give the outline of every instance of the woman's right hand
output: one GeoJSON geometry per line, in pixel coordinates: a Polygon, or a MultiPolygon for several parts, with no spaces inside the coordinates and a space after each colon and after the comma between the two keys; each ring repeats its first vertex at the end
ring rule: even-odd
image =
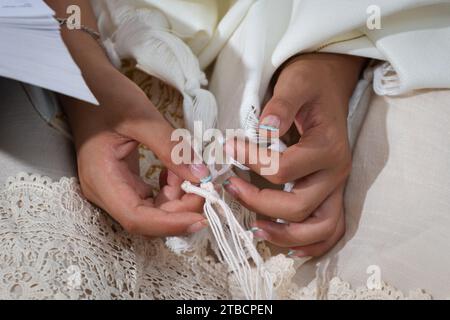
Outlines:
{"type": "MultiPolygon", "coordinates": [[[[201,214],[202,200],[196,196],[184,194],[181,189],[182,180],[197,182],[210,174],[205,166],[191,167],[185,165],[177,166],[172,163],[171,158],[172,147],[171,136],[173,129],[152,104],[140,88],[114,68],[105,53],[94,38],[81,30],[73,30],[63,27],[61,31],[64,40],[73,58],[79,67],[87,84],[100,103],[99,107],[65,97],[62,101],[72,129],[77,151],[78,171],[82,191],[88,199],[106,211],[127,230],[133,233],[149,236],[169,236],[195,232],[207,226],[205,219],[201,214]],[[151,190],[139,176],[138,145],[143,144],[153,151],[170,171],[165,185],[159,195],[153,200],[151,190]]],[[[82,15],[82,24],[98,32],[96,19],[89,0],[45,0],[52,8],[58,17],[67,17],[67,8],[71,5],[79,5],[82,15]]]]}
{"type": "Polygon", "coordinates": [[[206,227],[206,219],[201,215],[203,200],[197,196],[184,194],[180,187],[183,180],[198,182],[209,175],[208,169],[203,165],[196,166],[174,165],[171,160],[171,152],[174,144],[171,140],[172,128],[149,100],[140,88],[114,68],[108,66],[99,71],[96,81],[91,83],[91,87],[100,103],[99,107],[66,97],[61,98],[71,125],[76,146],[79,177],[83,194],[91,201],[106,211],[128,231],[134,234],[158,237],[194,233],[206,227]],[[166,184],[155,199],[151,198],[152,190],[139,176],[138,145],[143,144],[153,151],[169,170],[166,184]]]}

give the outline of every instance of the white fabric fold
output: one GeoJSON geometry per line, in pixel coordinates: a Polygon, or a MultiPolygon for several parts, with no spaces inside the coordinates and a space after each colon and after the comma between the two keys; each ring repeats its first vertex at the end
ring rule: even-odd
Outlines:
{"type": "MultiPolygon", "coordinates": [[[[396,95],[423,88],[450,88],[450,60],[447,55],[450,50],[450,0],[369,0],[347,1],[325,0],[223,0],[168,0],[164,1],[150,0],[133,1],[129,0],[93,0],[99,18],[100,28],[112,57],[116,60],[128,55],[117,51],[117,35],[122,34],[122,38],[137,37],[131,33],[136,29],[117,24],[117,17],[123,14],[123,7],[130,13],[139,14],[142,34],[139,42],[146,42],[152,36],[147,30],[156,28],[182,40],[189,46],[193,58],[197,56],[200,69],[204,69],[216,60],[216,64],[209,88],[215,96],[219,107],[218,128],[245,128],[252,111],[258,114],[265,97],[269,81],[277,68],[293,55],[304,52],[321,51],[363,56],[387,61],[392,66],[396,79],[392,82],[392,72],[385,76],[382,68],[375,73],[375,89],[378,94],[396,95]],[[368,30],[366,23],[370,17],[368,7],[378,4],[382,14],[380,30],[368,30]]],[[[131,44],[127,38],[125,52],[140,61],[140,68],[174,85],[177,71],[172,65],[161,68],[160,59],[137,43],[131,44]]],[[[184,85],[175,86],[187,97],[196,98],[191,94],[186,94],[184,85]]],[[[184,77],[198,79],[198,71],[196,66],[190,70],[196,75],[184,77]]],[[[197,81],[201,86],[206,81],[197,81]]],[[[197,110],[197,117],[202,113],[197,110]]],[[[195,119],[187,114],[188,119],[195,119]]]]}

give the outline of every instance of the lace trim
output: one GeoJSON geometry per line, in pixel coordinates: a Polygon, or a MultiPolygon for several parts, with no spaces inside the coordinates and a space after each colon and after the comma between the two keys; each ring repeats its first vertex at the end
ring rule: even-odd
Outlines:
{"type": "MultiPolygon", "coordinates": [[[[76,179],[63,178],[59,182],[37,175],[20,174],[10,178],[0,192],[0,299],[221,299],[242,298],[242,293],[224,267],[213,257],[208,255],[206,246],[193,253],[178,254],[168,249],[163,240],[131,236],[106,214],[94,207],[83,199],[76,179]]],[[[316,279],[306,288],[299,288],[292,281],[298,266],[297,261],[281,255],[270,257],[270,251],[263,245],[260,251],[266,259],[265,266],[273,276],[277,298],[305,300],[316,299],[346,300],[351,299],[431,299],[430,295],[418,289],[406,295],[385,283],[379,291],[365,288],[352,289],[349,284],[337,278],[324,285],[316,279]]]]}
{"type": "Polygon", "coordinates": [[[317,279],[313,281],[310,285],[295,292],[290,291],[289,295],[292,299],[299,300],[317,300],[321,299],[326,300],[431,300],[432,296],[422,290],[416,290],[405,294],[398,290],[394,287],[387,284],[383,283],[380,289],[370,289],[366,287],[360,287],[353,290],[350,284],[336,277],[331,280],[326,286],[326,287],[319,285],[317,279]]]}
{"type": "Polygon", "coordinates": [[[121,227],[104,213],[95,208],[82,198],[77,180],[64,178],[57,182],[53,182],[48,178],[35,175],[20,174],[10,179],[0,193],[0,299],[167,299],[229,299],[225,269],[211,258],[198,256],[177,255],[169,251],[161,239],[151,240],[126,234],[121,227]]]}

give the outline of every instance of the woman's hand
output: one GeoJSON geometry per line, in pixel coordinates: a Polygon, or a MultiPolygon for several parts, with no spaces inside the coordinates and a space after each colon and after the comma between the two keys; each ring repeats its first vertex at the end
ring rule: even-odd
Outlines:
{"type": "MultiPolygon", "coordinates": [[[[232,178],[226,185],[226,189],[250,209],[266,217],[282,219],[291,223],[281,224],[269,221],[258,221],[254,229],[256,236],[282,247],[291,248],[290,255],[297,256],[320,256],[332,248],[344,234],[345,224],[343,204],[344,186],[351,169],[351,152],[348,139],[347,127],[348,105],[364,64],[364,59],[355,57],[331,54],[306,54],[291,60],[283,69],[276,83],[273,97],[266,106],[261,118],[260,129],[272,134],[286,135],[294,124],[299,137],[297,141],[283,153],[271,152],[269,158],[279,163],[279,169],[276,174],[264,177],[272,183],[280,185],[290,182],[295,182],[294,190],[290,193],[271,189],[261,189],[239,178],[232,178]]],[[[228,141],[227,146],[228,153],[239,159],[252,159],[247,150],[253,150],[243,141],[228,141]]],[[[246,165],[259,174],[263,172],[267,159],[258,159],[257,163],[251,163],[247,160],[246,165]]]]}
{"type": "MultiPolygon", "coordinates": [[[[202,200],[196,196],[184,194],[181,189],[182,179],[197,182],[209,175],[208,169],[203,165],[195,166],[175,166],[171,160],[172,147],[171,136],[173,129],[151,103],[142,90],[113,67],[101,46],[88,34],[80,30],[72,30],[62,27],[62,36],[72,56],[80,68],[86,82],[100,103],[99,107],[64,97],[62,101],[71,126],[76,144],[79,176],[83,193],[91,201],[105,210],[127,230],[133,233],[149,236],[162,236],[192,233],[200,230],[206,226],[205,218],[201,214],[202,200]],[[158,197],[152,198],[152,191],[139,177],[138,144],[143,144],[153,151],[170,171],[166,183],[158,197]]],[[[98,32],[96,19],[89,0],[45,0],[55,10],[57,17],[67,17],[67,6],[78,5],[82,13],[82,24],[98,32]]]]}
{"type": "Polygon", "coordinates": [[[205,166],[174,166],[171,160],[171,151],[174,144],[171,140],[172,128],[140,89],[131,81],[111,66],[97,68],[98,75],[95,81],[91,79],[91,87],[100,103],[99,107],[68,98],[61,98],[72,128],[76,145],[79,176],[83,194],[91,201],[105,210],[129,232],[149,236],[170,236],[197,232],[207,226],[205,219],[201,214],[203,201],[198,196],[184,194],[181,189],[182,178],[197,182],[210,174],[205,166]],[[153,200],[152,190],[139,176],[138,146],[141,142],[154,152],[170,171],[160,194],[153,200]]]}

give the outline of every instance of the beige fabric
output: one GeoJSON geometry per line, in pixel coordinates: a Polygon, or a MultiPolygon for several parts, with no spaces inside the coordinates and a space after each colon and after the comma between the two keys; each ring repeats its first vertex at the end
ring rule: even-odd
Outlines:
{"type": "MultiPolygon", "coordinates": [[[[366,273],[368,267],[374,265],[380,268],[382,279],[405,292],[421,287],[437,298],[450,298],[450,93],[449,89],[441,91],[423,91],[408,96],[393,98],[375,96],[362,130],[354,152],[354,168],[347,188],[346,201],[347,232],[345,238],[333,252],[319,261],[323,264],[331,258],[327,271],[329,277],[336,275],[349,282],[355,287],[365,285],[370,274],[366,273]]],[[[315,273],[315,266],[318,261],[311,261],[297,275],[298,283],[305,284],[309,282],[315,273]]]]}
{"type": "Polygon", "coordinates": [[[22,171],[45,175],[55,179],[65,176],[76,176],[75,158],[71,141],[64,137],[56,130],[47,125],[35,110],[35,103],[25,91],[25,86],[18,82],[0,77],[0,184],[4,183],[8,177],[12,176],[22,171]]]}

